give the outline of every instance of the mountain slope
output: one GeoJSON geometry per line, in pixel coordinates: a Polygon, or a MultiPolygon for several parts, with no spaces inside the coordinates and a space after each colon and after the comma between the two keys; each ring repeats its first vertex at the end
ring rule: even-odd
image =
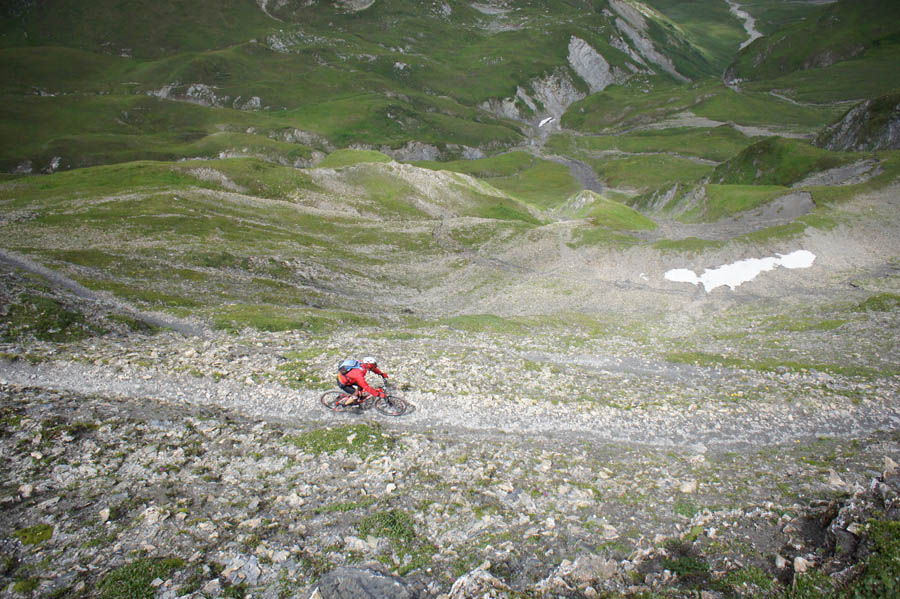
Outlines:
{"type": "MultiPolygon", "coordinates": [[[[4,144],[0,157],[4,170],[48,170],[55,156],[58,169],[141,158],[205,157],[238,151],[240,144],[211,137],[217,129],[279,138],[285,129],[300,129],[304,147],[280,160],[286,164],[309,159],[311,152],[362,144],[397,150],[412,142],[426,145],[415,157],[450,159],[493,152],[516,145],[543,119],[560,116],[573,101],[615,83],[644,80],[648,76],[679,81],[717,73],[739,41],[739,23],[723,9],[705,13],[697,7],[660,2],[659,10],[637,2],[518,3],[515,7],[498,4],[389,2],[361,3],[301,2],[255,3],[244,1],[190,3],[185,11],[175,0],[83,3],[54,0],[7,4],[0,34],[4,137],[26,141],[20,145],[4,144]],[[135,96],[147,95],[207,107],[242,111],[230,113],[148,105],[135,96]],[[139,112],[160,113],[155,130],[132,126],[129,121],[139,112]],[[142,20],[153,20],[154,28],[135,29],[142,20]],[[712,22],[723,36],[704,33],[712,22]],[[40,125],[60,121],[51,129],[40,125]]],[[[261,139],[250,146],[269,146],[263,156],[278,155],[271,142],[261,139]]]]}
{"type": "MultiPolygon", "coordinates": [[[[820,8],[806,19],[757,40],[739,53],[738,57],[723,76],[727,81],[740,82],[784,79],[788,76],[806,71],[816,71],[815,77],[822,83],[838,84],[846,78],[827,74],[830,67],[840,68],[842,64],[853,63],[852,68],[861,69],[874,86],[882,85],[895,86],[899,84],[895,76],[877,66],[881,63],[895,62],[900,54],[900,5],[890,0],[843,0],[820,8]]],[[[849,89],[844,93],[863,93],[868,87],[849,89]]]]}

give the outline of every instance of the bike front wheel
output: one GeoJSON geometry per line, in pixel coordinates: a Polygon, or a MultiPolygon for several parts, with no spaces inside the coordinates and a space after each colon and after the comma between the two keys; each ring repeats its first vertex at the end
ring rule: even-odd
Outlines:
{"type": "Polygon", "coordinates": [[[388,396],[378,398],[375,403],[375,408],[381,413],[390,416],[399,416],[406,412],[408,406],[405,400],[399,397],[391,395],[386,395],[388,396]]]}

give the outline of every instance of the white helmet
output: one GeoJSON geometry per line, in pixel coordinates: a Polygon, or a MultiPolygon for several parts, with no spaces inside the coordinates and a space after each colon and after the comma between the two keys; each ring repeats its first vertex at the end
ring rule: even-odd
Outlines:
{"type": "Polygon", "coordinates": [[[377,365],[377,361],[374,357],[368,356],[370,357],[365,357],[360,360],[364,364],[368,364],[377,365]]]}

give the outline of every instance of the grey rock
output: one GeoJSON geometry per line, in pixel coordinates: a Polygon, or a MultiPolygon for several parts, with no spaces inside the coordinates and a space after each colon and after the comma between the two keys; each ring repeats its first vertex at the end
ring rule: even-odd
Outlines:
{"type": "Polygon", "coordinates": [[[310,597],[315,597],[317,593],[321,599],[415,599],[423,596],[423,589],[418,585],[412,584],[399,577],[387,574],[368,568],[339,567],[322,577],[310,597]]]}
{"type": "Polygon", "coordinates": [[[900,148],[900,93],[871,100],[867,100],[855,106],[833,124],[825,128],[816,139],[816,145],[834,151],[873,151],[900,148]]]}

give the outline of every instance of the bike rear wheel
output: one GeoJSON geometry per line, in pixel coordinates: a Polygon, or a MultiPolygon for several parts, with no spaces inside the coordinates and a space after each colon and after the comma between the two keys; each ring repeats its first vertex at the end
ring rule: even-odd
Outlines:
{"type": "Polygon", "coordinates": [[[320,401],[324,407],[332,411],[343,411],[346,407],[340,404],[340,402],[348,397],[347,394],[340,391],[329,391],[322,394],[320,401]]]}
{"type": "Polygon", "coordinates": [[[378,398],[375,403],[375,408],[381,413],[390,416],[399,416],[406,412],[408,406],[405,400],[397,396],[391,395],[386,395],[388,396],[378,398]]]}

